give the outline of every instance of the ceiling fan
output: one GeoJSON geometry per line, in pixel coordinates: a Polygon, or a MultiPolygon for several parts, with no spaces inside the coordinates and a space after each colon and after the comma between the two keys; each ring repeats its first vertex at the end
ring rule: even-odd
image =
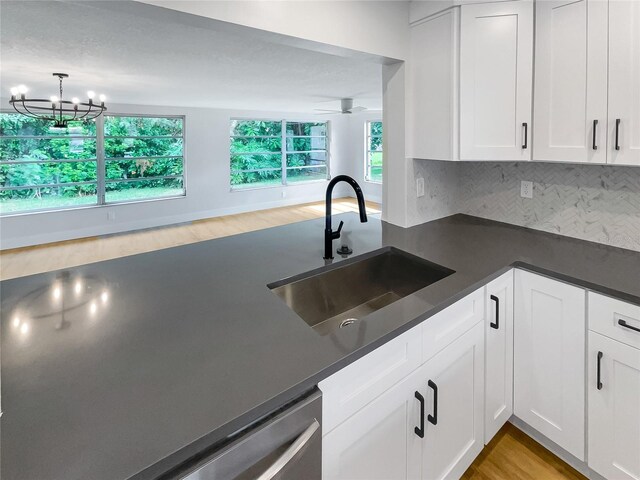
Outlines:
{"type": "Polygon", "coordinates": [[[344,98],[340,100],[341,104],[340,110],[315,109],[317,115],[342,114],[350,114],[367,110],[367,108],[360,106],[354,106],[353,103],[354,102],[353,98],[344,98]]]}

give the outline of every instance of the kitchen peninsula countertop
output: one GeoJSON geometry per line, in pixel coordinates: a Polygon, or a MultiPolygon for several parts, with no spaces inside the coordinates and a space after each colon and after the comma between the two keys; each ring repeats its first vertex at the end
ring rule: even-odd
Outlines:
{"type": "Polygon", "coordinates": [[[1,282],[2,309],[1,379],[3,415],[0,419],[1,476],[5,480],[32,479],[153,479],[270,411],[313,388],[321,380],[465,296],[513,266],[523,267],[640,305],[640,253],[458,214],[404,230],[373,218],[361,225],[355,213],[337,215],[334,221],[344,220],[347,237],[355,256],[390,245],[451,269],[455,273],[366,317],[353,326],[323,337],[314,331],[266,286],[270,283],[326,265],[322,257],[324,218],[1,282]]]}

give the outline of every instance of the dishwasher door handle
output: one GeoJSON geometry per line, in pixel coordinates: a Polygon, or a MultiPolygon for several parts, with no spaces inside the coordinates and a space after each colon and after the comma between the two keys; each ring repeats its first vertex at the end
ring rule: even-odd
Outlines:
{"type": "Polygon", "coordinates": [[[273,480],[283,468],[287,466],[308,443],[316,432],[320,427],[320,423],[315,418],[312,423],[303,431],[281,456],[272,463],[256,480],[273,480]]]}

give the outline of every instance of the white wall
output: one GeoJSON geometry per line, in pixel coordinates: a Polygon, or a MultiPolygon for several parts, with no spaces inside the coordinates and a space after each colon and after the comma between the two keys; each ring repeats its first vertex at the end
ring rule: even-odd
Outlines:
{"type": "Polygon", "coordinates": [[[382,120],[382,112],[364,112],[348,116],[349,141],[344,143],[349,149],[346,153],[347,156],[344,163],[349,170],[349,174],[360,184],[366,200],[375,201],[373,202],[382,203],[382,184],[378,183],[369,182],[365,180],[366,138],[366,122],[372,121],[382,120]]]}
{"type": "MultiPolygon", "coordinates": [[[[229,181],[230,170],[229,151],[229,122],[232,117],[266,118],[314,121],[327,120],[331,121],[330,138],[330,162],[331,174],[351,173],[349,162],[352,138],[347,118],[341,115],[321,117],[310,115],[272,112],[122,105],[114,105],[109,107],[111,113],[136,113],[185,115],[185,160],[187,197],[105,206],[100,206],[0,217],[0,248],[5,249],[90,236],[100,235],[177,223],[228,214],[320,200],[324,198],[326,182],[238,191],[231,191],[229,181]],[[108,213],[116,214],[113,220],[108,220],[108,213]]],[[[349,194],[346,186],[339,185],[334,192],[335,197],[349,194]]]]}
{"type": "Polygon", "coordinates": [[[403,60],[407,52],[408,41],[409,1],[332,1],[328,0],[290,1],[237,1],[142,0],[143,3],[159,6],[191,14],[325,44],[363,52],[391,59],[403,60]]]}

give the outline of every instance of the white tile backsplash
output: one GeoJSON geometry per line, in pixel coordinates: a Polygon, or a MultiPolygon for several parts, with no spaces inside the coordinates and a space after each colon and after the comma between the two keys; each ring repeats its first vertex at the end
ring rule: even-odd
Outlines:
{"type": "Polygon", "coordinates": [[[410,224],[416,224],[455,213],[462,213],[619,247],[640,251],[640,168],[634,167],[558,164],[532,162],[528,163],[488,162],[445,162],[414,160],[414,175],[424,176],[428,194],[421,198],[409,199],[410,224]],[[520,183],[523,179],[534,183],[533,199],[520,198],[520,183]]]}

